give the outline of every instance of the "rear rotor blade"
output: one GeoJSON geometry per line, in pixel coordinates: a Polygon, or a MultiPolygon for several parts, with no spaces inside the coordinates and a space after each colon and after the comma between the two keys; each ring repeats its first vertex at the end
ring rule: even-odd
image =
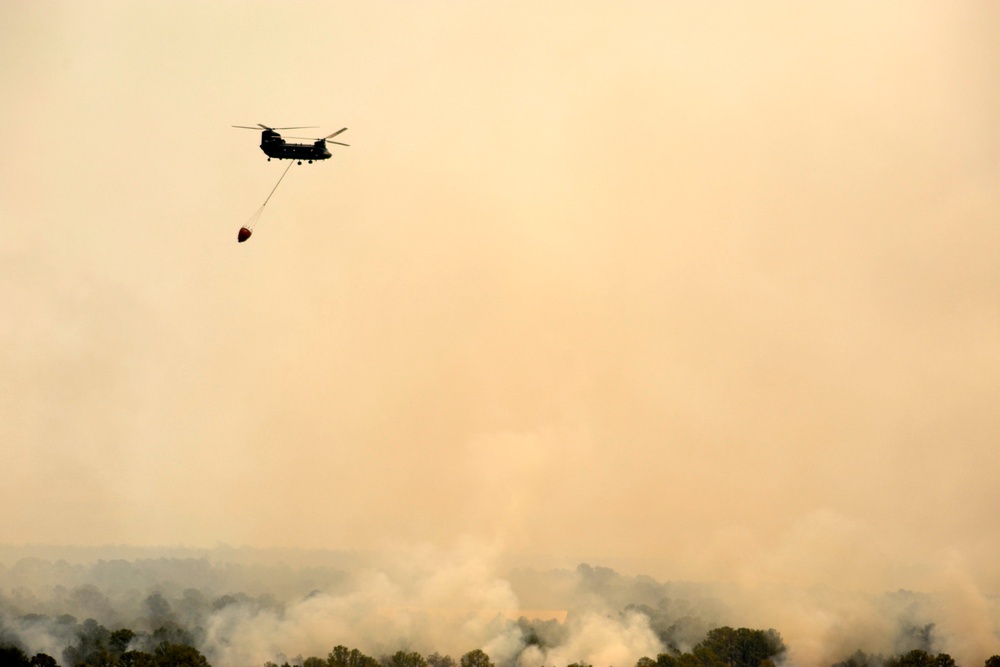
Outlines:
{"type": "Polygon", "coordinates": [[[235,128],[245,129],[249,129],[257,131],[259,131],[259,127],[239,126],[231,126],[235,128]]]}
{"type": "Polygon", "coordinates": [[[349,146],[348,144],[340,142],[333,141],[325,138],[318,139],[314,138],[300,137],[292,137],[290,136],[286,139],[297,139],[311,141],[315,142],[318,141],[324,141],[327,143],[335,144],[345,146],[349,146]]]}
{"type": "MultiPolygon", "coordinates": [[[[301,137],[287,137],[290,139],[299,139],[313,141],[324,141],[328,143],[344,146],[349,146],[348,144],[331,140],[332,138],[337,136],[347,130],[348,128],[345,127],[330,134],[325,137],[320,139],[301,137]]],[[[283,128],[287,130],[292,128],[283,128]]],[[[281,127],[276,129],[282,129],[281,127]]]]}

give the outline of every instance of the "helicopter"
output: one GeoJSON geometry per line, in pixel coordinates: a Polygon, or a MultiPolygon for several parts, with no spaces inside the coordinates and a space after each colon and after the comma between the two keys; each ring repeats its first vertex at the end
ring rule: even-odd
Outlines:
{"type": "MultiPolygon", "coordinates": [[[[323,160],[328,159],[332,156],[325,144],[329,143],[344,146],[350,146],[347,144],[330,140],[348,129],[346,127],[334,132],[327,136],[319,139],[308,139],[311,143],[288,143],[276,130],[313,129],[314,126],[302,127],[273,128],[259,123],[257,127],[243,126],[232,126],[235,128],[257,130],[262,128],[262,134],[260,148],[268,157],[269,162],[272,158],[296,160],[301,166],[303,159],[311,163],[315,160],[323,160]]],[[[301,137],[288,137],[292,139],[306,139],[301,137]]]]}

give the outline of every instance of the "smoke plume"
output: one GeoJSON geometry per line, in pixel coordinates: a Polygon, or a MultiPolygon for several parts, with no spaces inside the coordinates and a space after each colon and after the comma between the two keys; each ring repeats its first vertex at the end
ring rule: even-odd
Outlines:
{"type": "Polygon", "coordinates": [[[482,648],[496,664],[505,667],[584,664],[631,667],[640,657],[691,650],[713,628],[724,626],[778,630],[788,649],[783,659],[790,665],[829,665],[859,650],[888,657],[915,649],[952,654],[960,665],[975,666],[1000,650],[1000,604],[958,584],[952,589],[924,593],[902,590],[880,594],[765,584],[663,582],[647,576],[627,576],[605,567],[582,564],[570,569],[503,568],[495,550],[468,542],[448,552],[428,547],[403,549],[387,554],[233,552],[225,549],[160,558],[120,559],[75,562],[24,557],[0,570],[0,606],[3,641],[23,647],[30,654],[42,651],[59,659],[101,625],[112,631],[125,627],[139,633],[131,648],[147,649],[164,638],[196,646],[215,667],[233,667],[325,657],[335,645],[344,645],[377,657],[403,650],[458,656],[482,648]],[[312,566],[289,563],[313,559],[312,566]]]}

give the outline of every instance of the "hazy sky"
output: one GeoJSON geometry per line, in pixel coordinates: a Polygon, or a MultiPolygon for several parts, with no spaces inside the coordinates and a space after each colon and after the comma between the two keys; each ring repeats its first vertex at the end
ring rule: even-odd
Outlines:
{"type": "Polygon", "coordinates": [[[953,586],[1000,594],[1000,449],[1000,5],[990,2],[344,2],[14,2],[0,3],[0,379],[0,540],[6,543],[289,546],[349,549],[480,540],[508,553],[592,560],[663,577],[838,585],[873,590],[953,586]],[[349,127],[328,163],[294,166],[268,205],[251,241],[237,245],[235,233],[264,200],[287,163],[267,162],[256,134],[230,125],[319,125],[309,137],[349,127]]]}

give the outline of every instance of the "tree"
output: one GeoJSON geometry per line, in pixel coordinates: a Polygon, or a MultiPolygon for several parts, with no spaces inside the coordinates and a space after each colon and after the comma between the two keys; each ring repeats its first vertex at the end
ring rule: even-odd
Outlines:
{"type": "Polygon", "coordinates": [[[934,658],[926,651],[922,649],[914,649],[904,654],[898,655],[888,659],[885,664],[885,667],[934,667],[934,658]]]}
{"type": "Polygon", "coordinates": [[[0,646],[0,664],[4,667],[30,667],[30,662],[25,652],[20,648],[10,644],[0,646]]]}
{"type": "Polygon", "coordinates": [[[417,652],[408,652],[400,650],[390,656],[383,658],[383,664],[386,667],[427,667],[427,661],[417,652]]]}
{"type": "Polygon", "coordinates": [[[834,664],[830,667],[881,667],[886,662],[881,654],[868,654],[859,649],[845,660],[834,664]]]}
{"type": "Polygon", "coordinates": [[[126,652],[131,641],[136,637],[136,633],[129,628],[123,628],[112,632],[108,641],[108,645],[112,652],[118,656],[120,656],[126,652]]]}
{"type": "Polygon", "coordinates": [[[196,649],[190,646],[179,644],[162,643],[156,649],[154,655],[155,663],[156,667],[211,667],[205,657],[196,649]]]}
{"type": "Polygon", "coordinates": [[[678,665],[677,658],[669,654],[664,653],[660,653],[655,660],[647,657],[640,658],[635,667],[675,667],[678,665]]]}
{"type": "Polygon", "coordinates": [[[993,655],[984,662],[984,667],[1000,667],[1000,655],[993,655]]]}
{"type": "Polygon", "coordinates": [[[759,667],[763,661],[776,657],[786,650],[779,633],[772,629],[766,631],[743,628],[734,629],[726,626],[710,630],[705,639],[693,649],[693,655],[706,665],[724,665],[728,667],[759,667]]]}
{"type": "Polygon", "coordinates": [[[329,654],[327,660],[328,667],[349,667],[350,650],[346,646],[340,645],[336,645],[329,654]]]}
{"type": "Polygon", "coordinates": [[[677,667],[704,667],[700,661],[692,653],[682,653],[677,659],[677,667]]]}
{"type": "Polygon", "coordinates": [[[113,665],[116,657],[109,651],[108,646],[111,634],[104,626],[99,624],[96,620],[90,618],[85,620],[77,630],[77,641],[75,645],[67,646],[63,652],[64,662],[71,667],[82,665],[96,666],[101,665],[113,665]]]}
{"type": "Polygon", "coordinates": [[[195,644],[195,639],[189,631],[172,621],[168,621],[155,629],[152,635],[152,645],[158,645],[164,643],[171,644],[186,645],[191,646],[195,644]]]}
{"type": "Polygon", "coordinates": [[[947,653],[942,653],[934,655],[922,649],[914,649],[904,654],[891,658],[884,663],[885,667],[955,667],[956,664],[953,658],[947,653]]]}
{"type": "Polygon", "coordinates": [[[494,667],[494,665],[487,654],[480,649],[475,649],[463,655],[460,659],[460,667],[494,667]]]}
{"type": "Polygon", "coordinates": [[[449,655],[441,656],[439,653],[435,652],[426,657],[429,667],[458,667],[454,659],[449,655]]]}
{"type": "Polygon", "coordinates": [[[31,658],[30,663],[31,667],[58,667],[58,664],[52,656],[44,653],[38,653],[31,658]]]}
{"type": "Polygon", "coordinates": [[[154,655],[143,651],[131,650],[123,653],[118,661],[118,667],[157,667],[156,659],[154,655]]]}
{"type": "Polygon", "coordinates": [[[161,625],[166,622],[174,620],[170,604],[159,592],[154,592],[144,600],[144,604],[148,612],[151,625],[161,625]]]}
{"type": "Polygon", "coordinates": [[[328,667],[378,667],[378,662],[374,658],[363,653],[357,649],[348,649],[346,646],[338,645],[329,654],[327,660],[328,667]]]}

